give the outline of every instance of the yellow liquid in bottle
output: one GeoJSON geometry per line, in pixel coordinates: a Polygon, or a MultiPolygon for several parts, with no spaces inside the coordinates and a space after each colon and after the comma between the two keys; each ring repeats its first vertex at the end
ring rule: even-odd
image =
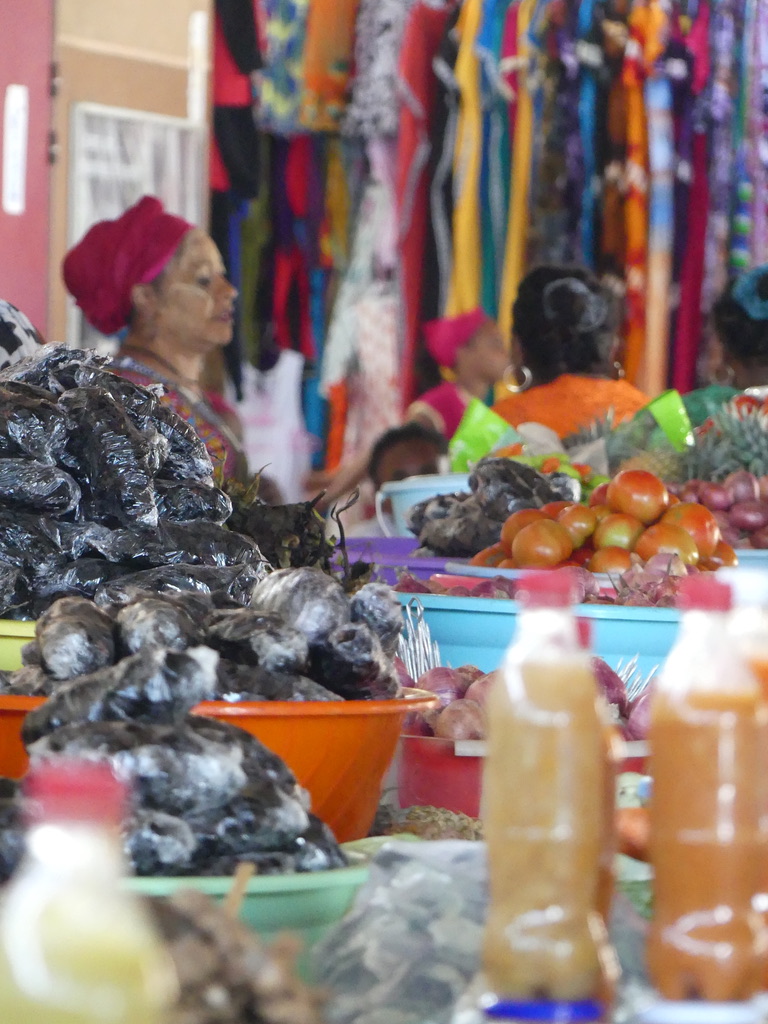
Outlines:
{"type": "Polygon", "coordinates": [[[484,970],[492,990],[501,998],[572,1000],[594,997],[601,984],[600,945],[605,933],[596,906],[604,837],[605,771],[605,736],[597,708],[595,680],[586,658],[575,656],[550,662],[524,662],[519,668],[522,692],[512,698],[504,681],[495,687],[489,698],[490,732],[484,779],[483,816],[488,847],[490,902],[483,949],[484,970]]]}
{"type": "Polygon", "coordinates": [[[7,1024],[160,1024],[173,992],[173,978],[166,953],[144,921],[142,914],[127,900],[105,904],[94,894],[77,891],[67,894],[57,892],[43,907],[28,906],[28,920],[6,913],[1,936],[0,957],[0,1021],[7,1024]]]}

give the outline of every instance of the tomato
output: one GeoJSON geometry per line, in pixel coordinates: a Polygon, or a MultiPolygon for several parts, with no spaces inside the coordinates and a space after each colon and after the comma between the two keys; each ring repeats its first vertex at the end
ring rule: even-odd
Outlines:
{"type": "Polygon", "coordinates": [[[500,538],[500,542],[507,552],[511,552],[513,541],[518,532],[524,527],[534,522],[547,518],[546,514],[540,509],[522,509],[509,516],[502,526],[500,538]]]}
{"type": "Polygon", "coordinates": [[[587,568],[593,572],[624,572],[632,566],[632,560],[630,552],[624,548],[613,546],[609,546],[596,550],[587,564],[587,568]]]}
{"type": "Polygon", "coordinates": [[[717,544],[714,552],[710,557],[699,562],[699,568],[712,571],[722,567],[732,567],[738,565],[738,557],[736,551],[728,544],[721,539],[717,544]]]}
{"type": "Polygon", "coordinates": [[[589,561],[594,554],[594,548],[590,545],[585,545],[573,550],[571,557],[571,561],[580,566],[586,566],[589,561]]]}
{"type": "Polygon", "coordinates": [[[593,508],[577,504],[572,504],[563,509],[557,517],[557,521],[563,525],[568,532],[575,547],[580,547],[593,533],[598,523],[597,516],[593,508]]]}
{"type": "Polygon", "coordinates": [[[554,566],[569,558],[573,550],[573,544],[567,531],[562,525],[552,520],[543,519],[525,526],[515,537],[512,546],[512,555],[520,568],[545,567],[554,566]]]}
{"type": "Polygon", "coordinates": [[[699,552],[700,558],[707,559],[713,556],[718,542],[721,538],[720,528],[714,513],[700,503],[688,502],[680,502],[667,510],[662,517],[661,522],[681,526],[693,539],[699,552]]]}
{"type": "Polygon", "coordinates": [[[517,569],[518,567],[516,562],[512,557],[506,558],[498,564],[497,568],[504,569],[517,569]]]}
{"type": "Polygon", "coordinates": [[[608,488],[608,482],[597,485],[591,493],[588,502],[590,506],[602,505],[606,503],[606,499],[608,488]]]}
{"type": "Polygon", "coordinates": [[[608,515],[613,514],[612,511],[607,504],[598,504],[600,503],[590,506],[595,513],[598,521],[598,523],[608,515]]]}
{"type": "Polygon", "coordinates": [[[619,513],[611,513],[603,518],[596,527],[593,536],[593,545],[596,550],[607,547],[617,547],[632,551],[644,528],[642,523],[638,519],[631,515],[619,513]]]}
{"type": "Polygon", "coordinates": [[[541,507],[541,511],[548,517],[553,519],[557,519],[560,513],[560,512],[574,504],[573,502],[560,500],[547,503],[541,507]]]}
{"type": "Polygon", "coordinates": [[[660,553],[673,553],[678,554],[682,561],[687,564],[696,565],[699,560],[699,553],[694,540],[681,526],[669,523],[658,523],[648,527],[641,535],[635,547],[636,554],[645,561],[654,555],[660,553]]]}
{"type": "Polygon", "coordinates": [[[561,461],[559,457],[554,456],[545,459],[542,463],[539,471],[544,474],[556,473],[561,467],[561,461]]]}
{"type": "Polygon", "coordinates": [[[470,559],[469,564],[471,565],[487,567],[496,567],[506,558],[508,553],[504,546],[499,542],[483,549],[476,554],[470,559]]]}
{"type": "Polygon", "coordinates": [[[656,522],[667,508],[669,504],[669,493],[664,483],[655,475],[645,470],[625,470],[618,473],[609,483],[606,496],[607,503],[614,511],[632,515],[645,525],[656,522]]]}

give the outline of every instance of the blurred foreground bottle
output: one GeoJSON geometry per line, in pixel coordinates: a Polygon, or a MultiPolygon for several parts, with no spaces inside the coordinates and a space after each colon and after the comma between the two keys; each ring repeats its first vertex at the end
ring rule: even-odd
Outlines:
{"type": "Polygon", "coordinates": [[[4,889],[0,906],[0,1022],[11,1024],[160,1024],[176,992],[176,979],[166,951],[155,934],[138,899],[120,887],[123,870],[119,829],[126,803],[125,788],[104,764],[64,761],[47,762],[29,772],[25,787],[27,821],[26,854],[16,874],[4,889]]]}
{"type": "Polygon", "coordinates": [[[650,807],[651,859],[655,874],[654,911],[647,947],[648,971],[656,990],[667,1000],[703,1000],[717,1003],[748,1000],[761,988],[768,947],[768,932],[752,904],[759,892],[765,854],[765,784],[766,709],[757,680],[728,633],[731,589],[706,572],[683,580],[678,597],[682,615],[678,637],[662,669],[653,700],[649,735],[652,788],[650,807]]]}
{"type": "Polygon", "coordinates": [[[573,587],[568,573],[541,572],[524,577],[518,590],[521,607],[516,634],[498,682],[489,697],[489,736],[483,788],[483,816],[489,863],[489,905],[483,948],[483,969],[488,989],[484,1010],[489,1018],[523,1021],[596,1021],[604,1018],[604,1008],[598,998],[604,991],[605,964],[611,959],[600,905],[609,903],[600,883],[607,829],[606,816],[614,813],[606,798],[606,725],[600,711],[596,681],[573,614],[573,587]]]}

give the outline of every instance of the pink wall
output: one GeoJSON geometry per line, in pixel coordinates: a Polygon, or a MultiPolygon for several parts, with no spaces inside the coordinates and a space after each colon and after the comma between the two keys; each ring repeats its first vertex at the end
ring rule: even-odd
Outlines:
{"type": "Polygon", "coordinates": [[[3,209],[0,191],[0,296],[21,308],[45,335],[47,327],[48,305],[49,194],[48,135],[51,122],[50,73],[53,33],[53,0],[2,0],[0,18],[0,42],[3,48],[0,63],[0,186],[2,177],[4,109],[7,86],[12,83],[28,86],[29,92],[29,122],[26,177],[26,207],[21,215],[10,215],[3,209]]]}

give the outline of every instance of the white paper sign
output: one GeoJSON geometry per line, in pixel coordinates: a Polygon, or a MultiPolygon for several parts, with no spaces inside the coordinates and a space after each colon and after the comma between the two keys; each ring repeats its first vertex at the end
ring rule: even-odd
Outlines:
{"type": "Polygon", "coordinates": [[[29,105],[29,92],[26,86],[18,84],[12,84],[6,87],[3,117],[3,142],[2,205],[4,212],[11,215],[21,215],[26,211],[26,174],[28,139],[29,105]]]}

